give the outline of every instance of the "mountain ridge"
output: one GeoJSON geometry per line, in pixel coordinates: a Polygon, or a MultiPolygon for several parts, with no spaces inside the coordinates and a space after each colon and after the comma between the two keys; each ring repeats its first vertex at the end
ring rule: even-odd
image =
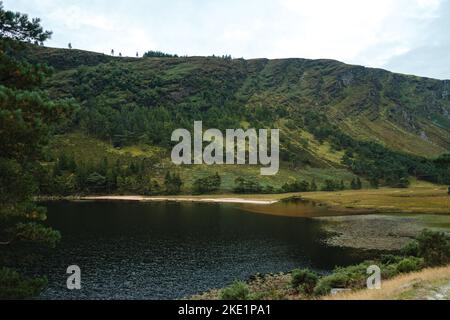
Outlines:
{"type": "MultiPolygon", "coordinates": [[[[318,59],[310,58],[293,57],[279,58],[267,58],[263,57],[251,58],[237,58],[233,57],[232,60],[259,61],[259,60],[268,61],[298,60],[328,62],[342,64],[351,67],[361,67],[370,70],[386,72],[401,76],[418,78],[420,79],[450,82],[450,78],[446,79],[441,79],[419,75],[412,73],[406,73],[389,70],[390,69],[379,67],[373,67],[351,63],[347,63],[336,59],[328,58],[316,58],[318,59]]],[[[39,49],[33,51],[33,48],[28,48],[35,54],[41,49],[43,54],[46,50],[52,51],[54,50],[66,52],[76,52],[87,55],[91,55],[104,57],[112,59],[127,59],[131,61],[144,58],[144,57],[122,56],[124,57],[114,56],[100,52],[82,49],[72,49],[56,47],[43,46],[39,46],[39,49]]],[[[190,56],[162,57],[159,59],[176,58],[210,58],[215,57],[220,58],[220,56],[212,56],[192,55],[190,56]]]]}

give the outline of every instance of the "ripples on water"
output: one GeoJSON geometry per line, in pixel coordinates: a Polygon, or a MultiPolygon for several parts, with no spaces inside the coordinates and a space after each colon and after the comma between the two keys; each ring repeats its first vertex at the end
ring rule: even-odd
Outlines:
{"type": "Polygon", "coordinates": [[[55,202],[46,204],[48,208],[48,224],[61,231],[63,240],[59,247],[54,251],[40,271],[49,277],[49,288],[41,295],[41,299],[176,299],[199,293],[212,288],[222,287],[237,279],[245,280],[256,273],[286,272],[299,267],[310,267],[323,271],[330,270],[337,265],[345,265],[359,261],[350,250],[328,248],[321,244],[320,222],[307,219],[262,215],[241,211],[237,205],[205,204],[99,202],[55,202]],[[70,265],[79,265],[82,271],[82,291],[69,291],[66,287],[66,268],[70,265]]]}

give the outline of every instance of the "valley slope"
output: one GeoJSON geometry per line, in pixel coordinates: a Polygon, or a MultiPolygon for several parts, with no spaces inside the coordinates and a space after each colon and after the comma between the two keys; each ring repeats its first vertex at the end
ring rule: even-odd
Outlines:
{"type": "Polygon", "coordinates": [[[101,162],[105,156],[110,163],[118,160],[129,164],[134,159],[149,160],[153,178],[161,184],[167,170],[180,172],[186,182],[183,188],[190,190],[197,177],[205,177],[217,171],[222,175],[224,192],[232,190],[236,178],[241,176],[257,179],[264,185],[280,188],[284,183],[300,179],[317,180],[319,186],[329,179],[342,180],[347,184],[358,175],[363,177],[363,184],[395,184],[407,175],[440,183],[449,182],[442,175],[448,168],[448,158],[440,158],[439,168],[434,168],[436,158],[450,150],[450,82],[393,73],[384,70],[348,65],[332,60],[287,59],[279,60],[256,59],[250,60],[213,57],[178,57],[122,58],[89,52],[31,46],[24,55],[33,62],[46,63],[55,69],[55,73],[45,84],[50,97],[74,99],[79,107],[70,121],[57,129],[53,144],[53,163],[63,153],[71,155],[78,162],[101,162]],[[181,127],[191,129],[195,120],[203,120],[204,127],[221,129],[232,128],[279,128],[281,132],[282,171],[277,177],[259,177],[257,168],[203,167],[174,167],[168,159],[171,146],[170,137],[173,130],[181,127]],[[386,165],[393,167],[384,173],[386,165]]]}

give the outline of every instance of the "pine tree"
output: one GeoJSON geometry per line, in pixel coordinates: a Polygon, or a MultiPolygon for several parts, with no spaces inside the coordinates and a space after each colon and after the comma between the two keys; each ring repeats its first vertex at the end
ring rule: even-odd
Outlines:
{"type": "Polygon", "coordinates": [[[36,173],[40,167],[40,161],[43,157],[42,153],[51,125],[60,119],[69,108],[69,103],[51,101],[38,90],[45,76],[50,74],[50,69],[44,66],[34,65],[17,58],[24,47],[23,42],[42,43],[50,37],[51,33],[42,29],[39,19],[29,20],[27,15],[4,10],[0,1],[0,165],[0,248],[1,252],[0,261],[0,299],[25,298],[38,294],[45,282],[42,278],[32,279],[23,276],[13,270],[1,267],[5,256],[12,257],[17,265],[29,260],[29,254],[21,250],[20,242],[31,242],[45,246],[54,247],[60,239],[60,233],[40,223],[46,218],[45,209],[36,205],[33,200],[37,190],[36,173]]]}
{"type": "Polygon", "coordinates": [[[360,178],[358,177],[356,182],[356,186],[358,190],[361,190],[362,188],[362,183],[360,178]]]}
{"type": "Polygon", "coordinates": [[[314,178],[311,183],[310,189],[313,193],[314,192],[318,190],[318,185],[317,187],[316,181],[314,178]]]}

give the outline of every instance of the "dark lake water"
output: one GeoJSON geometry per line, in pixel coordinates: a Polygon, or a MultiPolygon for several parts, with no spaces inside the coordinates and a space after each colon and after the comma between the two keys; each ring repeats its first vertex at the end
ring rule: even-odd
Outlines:
{"type": "Polygon", "coordinates": [[[41,299],[168,299],[181,298],[213,288],[222,287],[237,279],[244,280],[257,273],[271,273],[286,272],[298,267],[310,267],[320,271],[328,271],[337,265],[348,265],[359,261],[363,258],[353,250],[327,247],[321,244],[322,234],[319,221],[309,219],[272,216],[247,212],[240,209],[238,205],[203,204],[110,202],[53,202],[48,204],[48,224],[62,232],[63,241],[47,260],[42,271],[49,279],[49,288],[41,295],[41,299]],[[82,290],[70,292],[66,287],[66,268],[71,265],[78,265],[81,269],[82,290]]]}

